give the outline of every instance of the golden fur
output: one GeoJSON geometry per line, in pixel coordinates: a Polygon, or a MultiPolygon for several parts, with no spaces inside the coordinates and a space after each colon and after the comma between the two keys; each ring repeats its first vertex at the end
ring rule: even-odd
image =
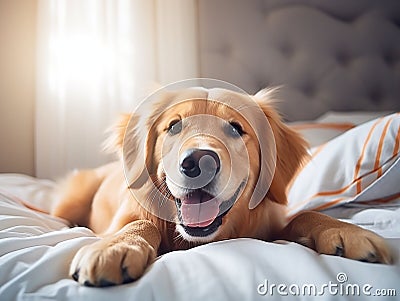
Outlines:
{"type": "Polygon", "coordinates": [[[285,218],[286,188],[298,169],[307,158],[306,143],[296,132],[284,124],[273,106],[268,92],[263,91],[251,97],[228,91],[223,91],[216,102],[207,99],[205,90],[189,90],[167,93],[149,106],[149,110],[132,115],[123,115],[113,129],[113,133],[108,141],[108,148],[120,154],[121,160],[93,170],[83,170],[72,173],[59,188],[59,200],[52,210],[52,214],[67,219],[73,225],[87,226],[103,238],[99,241],[84,247],[77,253],[72,263],[70,272],[73,278],[83,284],[91,286],[107,286],[131,281],[141,276],[148,265],[160,254],[179,249],[186,249],[206,242],[241,237],[248,237],[266,240],[285,239],[301,243],[321,253],[337,255],[360,260],[389,263],[391,259],[389,250],[383,239],[373,233],[315,212],[303,212],[287,223],[285,218]],[[217,153],[221,161],[221,170],[215,188],[222,198],[228,199],[240,185],[242,178],[236,177],[243,169],[247,170],[246,182],[233,206],[222,219],[222,223],[214,233],[205,237],[193,237],[180,228],[179,219],[166,221],[145,210],[139,202],[148,199],[155,186],[170,197],[170,203],[183,190],[167,180],[163,157],[172,158],[166,161],[175,163],[173,156],[179,157],[186,149],[209,148],[217,153]],[[187,119],[200,114],[217,117],[197,126],[202,130],[214,131],[220,139],[207,135],[193,135],[183,141],[183,137],[190,128],[183,128],[178,135],[168,137],[171,121],[187,119]],[[240,141],[228,137],[218,129],[219,119],[239,124],[245,132],[240,141]],[[276,148],[276,158],[271,160],[272,154],[262,158],[261,149],[271,151],[271,137],[265,136],[266,121],[251,115],[255,103],[269,122],[276,148]],[[273,177],[269,188],[263,195],[261,202],[253,209],[248,208],[255,190],[260,190],[257,183],[269,180],[268,176],[273,177]],[[272,162],[276,165],[274,173],[270,173],[267,165],[272,162]],[[179,156],[174,155],[175,142],[180,144],[179,156]],[[220,185],[227,186],[225,190],[218,190],[220,185]],[[235,110],[235,102],[242,110],[235,110]],[[129,186],[134,190],[135,194],[130,193],[129,186]],[[241,112],[247,111],[247,119],[241,112]]]}

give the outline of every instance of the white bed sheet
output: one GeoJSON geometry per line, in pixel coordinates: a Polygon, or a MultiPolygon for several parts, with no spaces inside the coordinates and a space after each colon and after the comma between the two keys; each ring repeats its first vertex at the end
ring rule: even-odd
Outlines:
{"type": "MultiPolygon", "coordinates": [[[[81,286],[68,277],[68,265],[79,248],[98,239],[91,231],[83,227],[69,228],[63,220],[30,210],[21,203],[20,199],[44,206],[51,196],[43,191],[49,192],[53,183],[16,175],[0,175],[0,267],[0,300],[108,300],[223,300],[286,300],[299,290],[296,300],[313,300],[371,299],[382,300],[382,297],[372,295],[383,289],[392,294],[394,289],[398,296],[386,296],[383,300],[398,300],[400,292],[400,268],[399,261],[394,265],[369,264],[331,256],[321,255],[294,243],[284,244],[268,243],[251,239],[238,239],[214,243],[184,251],[172,252],[161,257],[153,264],[142,278],[133,283],[111,288],[90,288],[81,286]],[[348,295],[345,288],[351,285],[360,287],[360,296],[355,296],[350,290],[348,295]],[[327,287],[319,294],[330,283],[339,290],[341,286],[344,291],[329,292],[327,287]],[[347,281],[340,283],[337,279],[338,275],[347,277],[347,281]],[[367,297],[361,290],[366,287],[371,295],[367,297]],[[313,291],[309,295],[308,287],[316,288],[316,297],[313,291]],[[276,290],[280,284],[282,292],[276,290]],[[269,289],[265,290],[267,280],[269,289]]],[[[400,211],[390,211],[389,223],[383,223],[387,227],[382,229],[382,224],[376,221],[376,212],[370,215],[356,218],[356,222],[367,223],[369,228],[377,231],[387,237],[398,257],[400,252],[400,234],[395,223],[400,220],[400,211]]]]}

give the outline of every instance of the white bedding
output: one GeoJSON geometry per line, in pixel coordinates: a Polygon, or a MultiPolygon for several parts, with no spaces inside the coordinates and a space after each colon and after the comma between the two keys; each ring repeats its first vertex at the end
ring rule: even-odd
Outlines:
{"type": "MultiPolygon", "coordinates": [[[[98,239],[90,230],[81,227],[69,228],[66,221],[29,209],[23,205],[22,200],[47,210],[52,198],[51,191],[54,183],[20,175],[4,174],[0,176],[0,300],[169,300],[292,300],[291,296],[296,295],[296,300],[327,300],[352,299],[399,300],[400,290],[400,264],[398,259],[394,265],[369,264],[332,256],[321,255],[294,243],[278,244],[249,239],[238,239],[214,243],[184,251],[174,252],[164,255],[153,264],[142,278],[135,282],[121,286],[108,288],[84,288],[68,277],[68,265],[79,248],[98,239]],[[397,296],[376,296],[383,293],[397,296]]],[[[400,208],[395,204],[389,207],[348,204],[344,206],[328,209],[329,214],[363,226],[384,236],[392,246],[397,259],[400,255],[400,208]]]]}
{"type": "MultiPolygon", "coordinates": [[[[346,296],[345,292],[330,293],[327,287],[321,297],[317,294],[323,291],[323,285],[338,284],[337,278],[346,275],[347,279],[342,285],[351,284],[366,288],[368,293],[375,294],[378,289],[394,289],[400,294],[400,265],[391,265],[369,264],[331,256],[319,255],[308,249],[293,243],[285,244],[268,243],[250,239],[240,239],[214,243],[189,250],[169,253],[158,259],[141,279],[134,283],[112,288],[90,288],[81,286],[67,276],[68,265],[75,253],[80,247],[97,239],[91,231],[83,227],[69,228],[65,221],[28,209],[8,193],[1,193],[0,198],[0,300],[111,300],[193,300],[263,300],[267,299],[285,300],[284,292],[291,295],[299,290],[298,299],[311,300],[307,289],[304,295],[300,290],[310,284],[316,288],[317,296],[311,291],[313,298],[331,300],[340,299],[346,296]],[[266,293],[264,284],[267,279],[269,288],[274,284],[284,284],[288,287],[279,293],[276,287],[266,293]],[[266,295],[259,294],[258,290],[266,295]],[[290,286],[293,293],[288,290],[290,286]]],[[[400,238],[388,240],[400,252],[400,238]]],[[[393,297],[385,297],[385,300],[397,300],[393,297]]],[[[361,290],[360,295],[365,301],[365,295],[361,290]]],[[[350,298],[354,297],[350,291],[350,298]]],[[[399,212],[396,218],[400,219],[399,212]]]]}

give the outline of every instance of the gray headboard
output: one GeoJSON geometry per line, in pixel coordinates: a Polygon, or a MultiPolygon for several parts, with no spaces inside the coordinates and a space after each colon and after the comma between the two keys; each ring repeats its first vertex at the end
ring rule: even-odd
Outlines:
{"type": "Polygon", "coordinates": [[[262,88],[283,85],[279,95],[283,102],[279,105],[287,120],[312,119],[329,110],[364,110],[368,111],[389,110],[400,110],[400,0],[227,0],[199,0],[200,71],[202,76],[221,79],[237,85],[252,94],[262,88]]]}

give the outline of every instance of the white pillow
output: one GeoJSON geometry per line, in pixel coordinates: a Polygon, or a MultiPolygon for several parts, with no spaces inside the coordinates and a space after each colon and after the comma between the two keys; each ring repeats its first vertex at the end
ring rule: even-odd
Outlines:
{"type": "Polygon", "coordinates": [[[366,201],[374,201],[378,200],[387,202],[400,196],[400,162],[399,158],[400,128],[400,112],[379,118],[358,126],[316,148],[312,149],[312,158],[298,174],[288,192],[288,214],[292,215],[302,210],[321,210],[349,202],[366,201]]]}
{"type": "Polygon", "coordinates": [[[315,121],[321,123],[345,123],[350,122],[356,125],[360,125],[364,123],[396,112],[392,111],[380,111],[376,112],[368,111],[329,111],[317,118],[315,121]]]}
{"type": "Polygon", "coordinates": [[[295,123],[291,124],[291,127],[301,134],[307,141],[311,147],[315,147],[319,145],[323,144],[334,138],[355,127],[356,125],[350,122],[331,123],[323,122],[324,123],[316,122],[303,122],[299,123],[295,123]]]}

